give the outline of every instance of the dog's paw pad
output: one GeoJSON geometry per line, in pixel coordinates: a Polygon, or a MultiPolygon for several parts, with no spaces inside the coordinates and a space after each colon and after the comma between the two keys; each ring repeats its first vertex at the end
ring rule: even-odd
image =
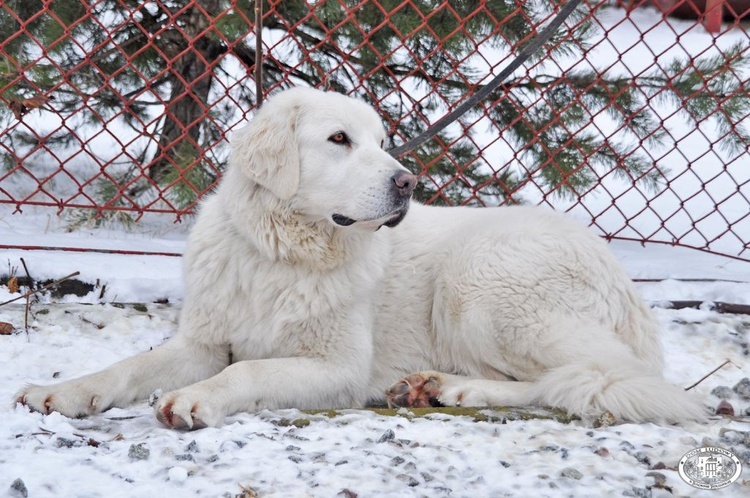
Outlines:
{"type": "Polygon", "coordinates": [[[423,373],[413,373],[397,382],[386,391],[386,395],[389,406],[418,408],[432,406],[442,406],[438,400],[441,389],[441,383],[439,378],[434,375],[423,373]]]}

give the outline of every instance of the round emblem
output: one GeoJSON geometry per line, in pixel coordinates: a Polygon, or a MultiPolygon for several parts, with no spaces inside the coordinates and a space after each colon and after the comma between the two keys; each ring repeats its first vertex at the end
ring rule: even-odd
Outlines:
{"type": "Polygon", "coordinates": [[[697,488],[713,490],[723,488],[735,482],[740,476],[742,468],[739,458],[731,452],[722,448],[714,447],[701,447],[686,453],[679,462],[678,471],[681,478],[690,485],[697,488]]]}

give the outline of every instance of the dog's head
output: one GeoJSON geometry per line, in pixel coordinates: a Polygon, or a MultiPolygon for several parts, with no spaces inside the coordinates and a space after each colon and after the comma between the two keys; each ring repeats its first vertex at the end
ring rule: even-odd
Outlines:
{"type": "Polygon", "coordinates": [[[295,210],[312,219],[325,219],[339,227],[359,227],[371,229],[398,224],[406,214],[417,179],[384,150],[385,133],[378,114],[365,103],[343,95],[306,88],[296,88],[276,94],[264,104],[248,126],[236,133],[232,140],[232,167],[239,168],[251,179],[281,199],[289,201],[295,210]]]}

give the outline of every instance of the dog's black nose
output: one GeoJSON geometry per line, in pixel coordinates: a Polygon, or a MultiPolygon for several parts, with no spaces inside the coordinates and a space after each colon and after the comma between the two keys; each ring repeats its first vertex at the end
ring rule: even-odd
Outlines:
{"type": "Polygon", "coordinates": [[[410,195],[416,186],[417,180],[416,176],[406,171],[397,171],[391,178],[397,190],[400,195],[405,197],[410,195]]]}

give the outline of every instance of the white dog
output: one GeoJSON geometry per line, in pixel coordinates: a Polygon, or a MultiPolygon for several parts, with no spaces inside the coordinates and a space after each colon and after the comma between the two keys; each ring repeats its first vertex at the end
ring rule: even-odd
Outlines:
{"type": "Polygon", "coordinates": [[[385,133],[377,114],[366,104],[342,95],[309,89],[293,89],[270,98],[248,126],[233,136],[233,157],[218,190],[202,206],[185,255],[186,295],[176,336],[158,348],[120,362],[100,372],[51,386],[27,386],[16,399],[34,410],[77,417],[132,403],[161,388],[165,392],[155,405],[157,419],[173,428],[195,428],[220,425],[228,414],[265,408],[340,408],[387,402],[396,406],[455,405],[550,405],[589,417],[607,410],[623,421],[702,419],[704,409],[681,389],[664,381],[657,323],[605,245],[587,229],[551,211],[536,207],[470,208],[427,207],[408,202],[417,179],[384,151],[385,133]]]}

